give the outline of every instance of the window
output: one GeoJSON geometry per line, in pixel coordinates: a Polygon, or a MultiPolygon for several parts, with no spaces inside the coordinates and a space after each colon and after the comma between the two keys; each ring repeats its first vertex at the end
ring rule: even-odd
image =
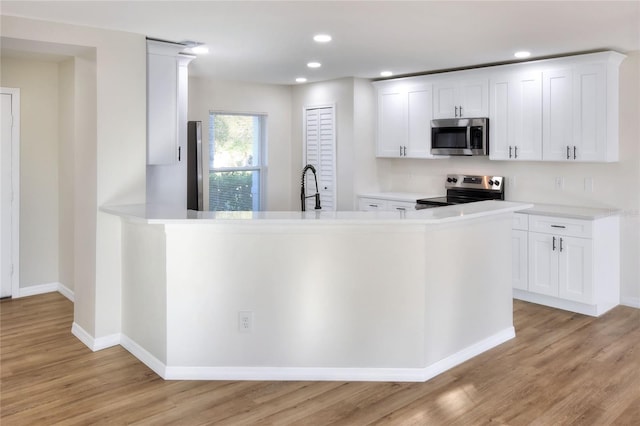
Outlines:
{"type": "Polygon", "coordinates": [[[264,178],[263,152],[266,138],[265,133],[266,115],[259,115],[237,114],[210,112],[209,125],[209,211],[257,211],[261,209],[262,189],[264,178]]]}

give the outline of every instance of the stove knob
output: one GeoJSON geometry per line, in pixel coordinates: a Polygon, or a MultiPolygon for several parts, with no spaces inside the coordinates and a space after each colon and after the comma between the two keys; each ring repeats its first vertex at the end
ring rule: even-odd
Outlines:
{"type": "Polygon", "coordinates": [[[452,178],[453,183],[457,183],[458,179],[457,181],[457,178],[452,178]]]}
{"type": "Polygon", "coordinates": [[[489,180],[488,183],[491,187],[492,186],[494,185],[494,181],[493,180],[489,180]]]}
{"type": "Polygon", "coordinates": [[[449,183],[453,182],[453,179],[449,177],[447,179],[448,184],[449,183]]]}
{"type": "Polygon", "coordinates": [[[497,180],[494,182],[496,186],[500,186],[500,182],[501,181],[497,180]]]}

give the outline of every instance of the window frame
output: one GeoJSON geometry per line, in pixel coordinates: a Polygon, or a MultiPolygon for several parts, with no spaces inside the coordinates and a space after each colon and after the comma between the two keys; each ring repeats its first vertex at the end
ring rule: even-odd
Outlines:
{"type": "MultiPolygon", "coordinates": [[[[209,110],[209,118],[208,129],[211,129],[211,122],[215,115],[238,116],[242,116],[258,118],[259,135],[258,142],[258,164],[254,166],[234,167],[226,167],[214,168],[211,160],[207,161],[208,165],[207,170],[207,177],[211,172],[215,172],[256,171],[259,173],[259,178],[258,209],[253,211],[263,211],[266,201],[266,196],[267,164],[266,160],[267,148],[267,124],[268,114],[256,112],[233,112],[222,110],[209,110]]],[[[208,148],[209,160],[211,157],[211,150],[215,147],[214,135],[209,132],[208,139],[209,150],[208,148]]],[[[208,199],[207,209],[210,210],[212,200],[208,199]]],[[[209,177],[207,179],[209,186],[209,177]]]]}

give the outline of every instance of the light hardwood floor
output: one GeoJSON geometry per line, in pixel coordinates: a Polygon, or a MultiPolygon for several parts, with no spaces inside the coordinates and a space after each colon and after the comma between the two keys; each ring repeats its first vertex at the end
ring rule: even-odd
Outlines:
{"type": "Polygon", "coordinates": [[[20,425],[169,424],[192,425],[237,425],[272,424],[320,425],[331,424],[354,425],[378,424],[383,425],[640,425],[640,310],[620,306],[598,319],[517,301],[513,302],[516,338],[425,383],[164,381],[119,346],[92,353],[70,333],[73,316],[73,304],[57,293],[0,302],[0,381],[0,422],[1,426],[20,425]]]}

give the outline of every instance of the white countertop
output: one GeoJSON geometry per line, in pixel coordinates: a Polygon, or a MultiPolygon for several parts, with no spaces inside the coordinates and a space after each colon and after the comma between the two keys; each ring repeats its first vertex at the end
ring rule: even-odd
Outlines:
{"type": "Polygon", "coordinates": [[[614,216],[620,214],[620,210],[601,208],[595,208],[575,206],[557,205],[552,204],[530,203],[534,205],[532,207],[518,212],[520,213],[547,216],[552,216],[577,219],[592,220],[610,216],[614,216]]]}
{"type": "Polygon", "coordinates": [[[272,211],[262,212],[240,211],[212,212],[192,211],[164,205],[144,205],[103,206],[100,210],[104,212],[122,217],[134,222],[153,224],[201,224],[246,223],[311,224],[431,224],[446,223],[518,211],[534,206],[529,203],[490,200],[486,201],[419,210],[395,211],[308,211],[304,212],[294,211],[272,211]]]}

